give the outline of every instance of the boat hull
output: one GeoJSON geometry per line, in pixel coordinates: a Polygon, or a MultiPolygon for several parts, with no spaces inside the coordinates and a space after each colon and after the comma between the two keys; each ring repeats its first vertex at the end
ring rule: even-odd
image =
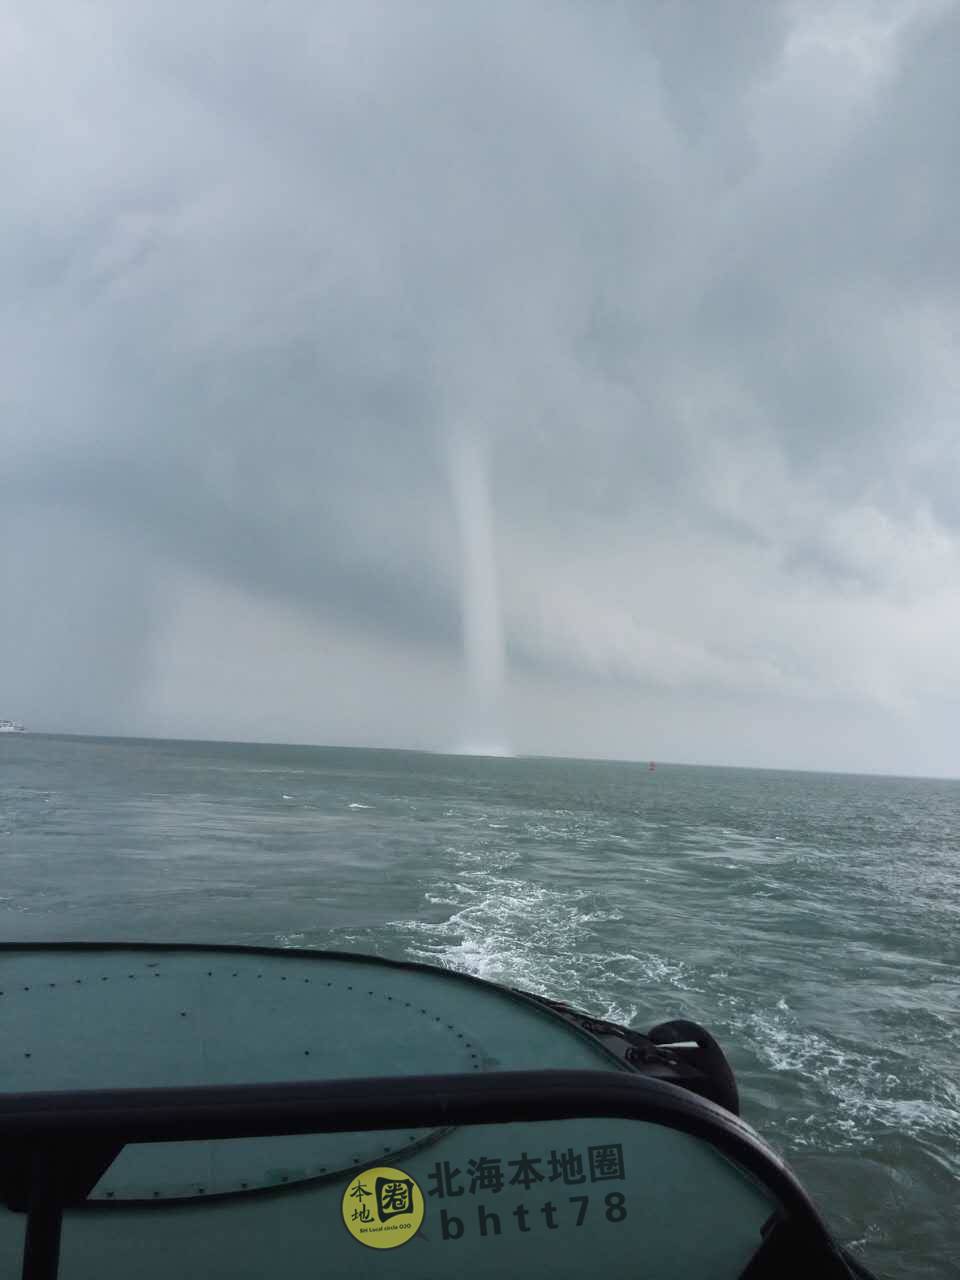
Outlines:
{"type": "Polygon", "coordinates": [[[423,1276],[486,1274],[581,1276],[599,1255],[611,1275],[647,1276],[739,1278],[763,1246],[765,1228],[787,1209],[832,1265],[843,1266],[812,1207],[782,1164],[739,1119],[666,1079],[664,1061],[631,1062],[604,1022],[589,1030],[564,1008],[453,972],[333,952],[121,945],[0,947],[0,1139],[20,1156],[0,1161],[8,1209],[0,1212],[0,1271],[16,1275],[31,1197],[29,1153],[60,1152],[49,1178],[65,1207],[60,1275],[67,1280],[153,1279],[178,1274],[211,1278],[374,1273],[390,1253],[390,1272],[423,1276]]]}

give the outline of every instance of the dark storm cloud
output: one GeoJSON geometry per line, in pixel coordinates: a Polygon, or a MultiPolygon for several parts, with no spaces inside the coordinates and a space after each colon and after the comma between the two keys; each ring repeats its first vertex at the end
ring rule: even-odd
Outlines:
{"type": "Polygon", "coordinates": [[[452,424],[489,436],[510,653],[516,670],[656,687],[894,699],[913,696],[914,670],[932,664],[887,610],[912,591],[938,597],[953,573],[957,486],[956,384],[948,355],[956,336],[960,162],[950,134],[960,107],[958,7],[949,4],[582,5],[211,5],[171,11],[120,3],[90,12],[25,4],[7,26],[3,275],[0,514],[10,625],[0,657],[31,694],[28,713],[47,714],[38,666],[92,674],[71,705],[134,699],[155,656],[162,583],[184,571],[383,643],[449,655],[458,647],[459,558],[443,441],[452,424]],[[856,634],[865,626],[889,636],[867,678],[856,634]],[[803,645],[796,631],[813,616],[831,643],[803,645]],[[67,600],[80,629],[54,626],[55,600],[67,600]],[[852,599],[875,610],[855,621],[852,599]]]}

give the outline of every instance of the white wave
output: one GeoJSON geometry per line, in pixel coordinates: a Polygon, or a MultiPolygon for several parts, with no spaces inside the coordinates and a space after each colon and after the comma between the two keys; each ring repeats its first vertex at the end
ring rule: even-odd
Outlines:
{"type": "Polygon", "coordinates": [[[856,1049],[788,1017],[782,1000],[775,1011],[748,1012],[741,1025],[761,1059],[776,1072],[788,1072],[799,1076],[827,1095],[832,1105],[801,1116],[788,1117],[786,1126],[795,1145],[839,1148],[858,1147],[879,1131],[942,1141],[945,1135],[960,1141],[960,1092],[921,1061],[901,1056],[891,1070],[890,1054],[873,1054],[856,1049]]]}
{"type": "Polygon", "coordinates": [[[685,967],[651,951],[609,948],[610,925],[623,921],[622,912],[597,894],[583,889],[560,889],[506,873],[521,855],[514,850],[461,848],[447,850],[459,872],[429,887],[424,899],[431,908],[444,908],[449,913],[440,921],[417,919],[393,922],[392,927],[402,932],[406,952],[413,958],[573,1003],[599,1016],[627,1024],[641,1017],[640,1001],[648,996],[647,1020],[662,1013],[661,989],[666,985],[677,992],[696,990],[685,967]]]}
{"type": "Polygon", "coordinates": [[[644,1026],[681,1013],[706,1021],[725,1045],[754,1053],[773,1073],[792,1073],[807,1082],[803,1095],[813,1089],[808,1109],[798,1111],[795,1102],[780,1118],[781,1139],[789,1148],[859,1149],[879,1133],[909,1134],[940,1147],[945,1135],[960,1139],[960,1093],[932,1069],[905,1054],[893,1057],[882,1045],[875,1054],[805,1025],[790,1008],[789,992],[760,1007],[741,991],[731,990],[726,967],[702,976],[681,961],[646,947],[610,947],[611,925],[623,917],[605,898],[588,891],[543,885],[510,871],[520,856],[513,850],[461,848],[445,851],[457,870],[425,892],[427,906],[445,911],[444,919],[399,921],[392,926],[403,931],[405,948],[412,957],[570,1002],[590,1012],[618,1022],[644,1026]]]}
{"type": "MultiPolygon", "coordinates": [[[[466,870],[458,880],[437,886],[445,905],[456,907],[448,918],[439,922],[415,921],[397,922],[416,936],[409,948],[412,955],[481,977],[526,986],[544,994],[555,990],[576,963],[570,953],[584,940],[592,923],[611,918],[611,913],[589,908],[589,896],[584,893],[566,893],[524,880],[483,871],[466,870]]],[[[506,852],[497,859],[502,864],[516,856],[506,852]]],[[[468,867],[470,855],[460,855],[468,867]]]]}
{"type": "Polygon", "coordinates": [[[348,805],[348,807],[353,810],[366,810],[372,808],[372,806],[356,802],[353,802],[348,805]]]}

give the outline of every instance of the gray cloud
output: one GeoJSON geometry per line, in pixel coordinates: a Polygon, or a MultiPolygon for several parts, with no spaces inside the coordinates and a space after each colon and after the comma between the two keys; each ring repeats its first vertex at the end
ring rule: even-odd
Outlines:
{"type": "Polygon", "coordinates": [[[835,750],[838,766],[951,769],[945,754],[903,754],[960,694],[952,636],[958,622],[956,335],[960,166],[950,133],[959,108],[960,9],[953,2],[613,5],[294,4],[248,5],[162,13],[143,3],[80,11],[22,4],[5,40],[0,345],[1,712],[53,727],[258,734],[269,711],[270,734],[442,745],[456,739],[461,571],[443,440],[453,425],[488,437],[509,658],[514,741],[523,749],[621,753],[640,729],[692,759],[730,730],[729,758],[804,764],[821,758],[812,726],[869,725],[835,750]],[[260,689],[244,722],[210,674],[225,637],[232,626],[234,683],[260,689]],[[271,707],[269,672],[282,663],[300,674],[271,707]],[[807,726],[786,757],[774,726],[785,717],[807,726]],[[323,712],[333,681],[354,695],[323,712]],[[571,707],[567,728],[554,728],[556,701],[571,707]]]}

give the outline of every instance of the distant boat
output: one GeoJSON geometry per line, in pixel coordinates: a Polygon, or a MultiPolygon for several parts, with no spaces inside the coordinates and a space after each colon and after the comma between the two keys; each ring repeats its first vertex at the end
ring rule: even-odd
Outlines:
{"type": "Polygon", "coordinates": [[[15,722],[11,720],[0,719],[0,733],[8,733],[25,732],[25,727],[21,724],[15,722]]]}
{"type": "Polygon", "coordinates": [[[656,768],[655,762],[651,761],[648,766],[648,771],[653,772],[656,768]]]}

